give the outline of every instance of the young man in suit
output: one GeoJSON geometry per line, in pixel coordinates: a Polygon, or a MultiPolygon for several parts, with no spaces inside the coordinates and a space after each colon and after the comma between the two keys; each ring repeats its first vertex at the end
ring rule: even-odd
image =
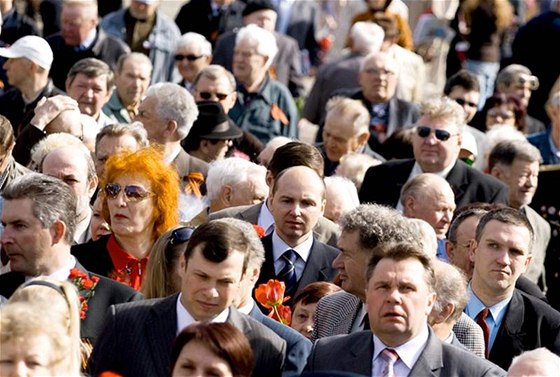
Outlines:
{"type": "Polygon", "coordinates": [[[2,247],[10,259],[11,272],[0,275],[0,295],[9,298],[20,284],[28,279],[39,276],[46,276],[62,280],[70,279],[71,269],[77,269],[87,274],[89,278],[97,276],[99,281],[93,290],[94,295],[87,301],[88,307],[85,318],[81,320],[81,337],[86,338],[95,345],[100,335],[106,310],[110,305],[142,299],[139,293],[128,287],[112,280],[92,274],[85,270],[70,253],[76,222],[77,199],[70,186],[56,178],[36,173],[29,173],[9,183],[2,193],[5,201],[2,213],[2,222],[4,229],[1,239],[2,247]]]}
{"type": "Polygon", "coordinates": [[[432,309],[436,298],[434,288],[436,279],[431,259],[420,247],[405,243],[398,243],[390,246],[376,248],[368,264],[366,276],[367,282],[366,300],[371,331],[363,331],[348,335],[328,337],[316,340],[306,367],[308,371],[342,371],[377,376],[407,375],[414,376],[436,375],[495,376],[505,375],[505,371],[491,363],[467,351],[439,340],[428,325],[428,316],[432,309]]]}
{"type": "Polygon", "coordinates": [[[474,202],[507,203],[507,187],[496,179],[480,172],[468,166],[458,158],[462,142],[462,135],[465,125],[465,114],[463,108],[454,101],[446,97],[432,98],[422,103],[420,111],[421,116],[415,124],[412,140],[414,158],[410,159],[389,161],[371,168],[367,171],[359,194],[361,203],[373,203],[389,205],[397,208],[401,189],[407,181],[422,173],[435,173],[445,178],[451,186],[455,194],[455,202],[457,206],[474,202]]]}
{"type": "Polygon", "coordinates": [[[162,299],[148,300],[132,304],[112,306],[108,311],[103,334],[91,357],[90,371],[93,376],[108,370],[127,376],[168,376],[171,360],[171,348],[176,335],[185,327],[197,321],[228,322],[240,329],[247,337],[252,347],[255,358],[253,376],[280,376],[284,363],[286,352],[286,342],[268,328],[250,317],[239,312],[233,305],[238,294],[240,285],[247,271],[251,239],[244,230],[225,219],[220,219],[198,226],[191,236],[181,262],[181,292],[162,299]]]}
{"type": "Polygon", "coordinates": [[[326,191],[324,182],[317,172],[306,166],[294,166],[283,171],[277,176],[271,189],[270,210],[274,219],[274,232],[262,239],[265,250],[265,260],[257,284],[267,282],[270,278],[286,282],[286,296],[295,297],[307,284],[317,281],[333,281],[335,273],[332,263],[340,251],[317,240],[313,235],[313,230],[319,218],[323,215],[326,202],[326,191]]]}
{"type": "Polygon", "coordinates": [[[485,333],[487,359],[506,369],[511,365],[513,357],[525,351],[544,346],[556,354],[560,353],[560,313],[545,303],[516,289],[515,284],[521,274],[525,273],[532,258],[531,252],[534,242],[534,232],[527,218],[521,211],[511,208],[501,208],[487,212],[481,219],[476,230],[476,241],[470,251],[474,266],[472,279],[469,285],[469,301],[464,312],[478,322],[485,333]]]}

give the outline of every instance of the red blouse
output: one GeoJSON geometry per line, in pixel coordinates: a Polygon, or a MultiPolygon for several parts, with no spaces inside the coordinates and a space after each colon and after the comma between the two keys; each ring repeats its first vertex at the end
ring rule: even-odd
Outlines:
{"type": "Polygon", "coordinates": [[[144,276],[148,259],[148,255],[140,260],[130,254],[118,244],[113,234],[109,238],[107,245],[107,249],[110,255],[114,267],[113,271],[109,274],[109,278],[125,284],[137,290],[140,289],[144,276]]]}

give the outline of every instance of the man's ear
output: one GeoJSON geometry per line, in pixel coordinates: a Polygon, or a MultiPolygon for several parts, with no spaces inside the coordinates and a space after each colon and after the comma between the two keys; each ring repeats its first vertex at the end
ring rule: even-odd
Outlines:
{"type": "Polygon", "coordinates": [[[403,213],[406,215],[404,216],[408,216],[412,213],[414,213],[415,203],[415,198],[411,195],[410,195],[406,197],[402,204],[403,204],[403,213]]]}
{"type": "Polygon", "coordinates": [[[500,166],[498,165],[494,165],[496,166],[493,166],[489,173],[491,175],[500,180],[503,178],[503,172],[500,166]]]}
{"type": "Polygon", "coordinates": [[[94,176],[88,180],[88,198],[90,199],[92,198],[99,183],[99,179],[97,175],[95,173],[94,176]]]}
{"type": "Polygon", "coordinates": [[[229,185],[224,185],[221,190],[220,193],[220,199],[222,202],[226,207],[230,207],[232,195],[232,187],[229,185]]]}
{"type": "Polygon", "coordinates": [[[469,240],[468,248],[469,260],[474,263],[477,246],[477,243],[475,239],[470,239],[472,240],[469,240]]]}
{"type": "Polygon", "coordinates": [[[64,240],[65,235],[68,230],[68,229],[65,223],[60,220],[56,220],[53,224],[50,229],[51,237],[52,239],[51,246],[56,244],[64,240]]]}
{"type": "Polygon", "coordinates": [[[165,134],[170,136],[174,134],[178,128],[177,122],[174,120],[169,120],[166,124],[165,134]]]}
{"type": "Polygon", "coordinates": [[[455,306],[451,303],[446,303],[442,309],[442,311],[435,316],[436,322],[437,323],[445,323],[454,312],[455,310],[455,306]]]}
{"type": "Polygon", "coordinates": [[[357,136],[358,140],[358,145],[361,146],[365,145],[368,141],[370,136],[368,132],[364,132],[357,136]]]}

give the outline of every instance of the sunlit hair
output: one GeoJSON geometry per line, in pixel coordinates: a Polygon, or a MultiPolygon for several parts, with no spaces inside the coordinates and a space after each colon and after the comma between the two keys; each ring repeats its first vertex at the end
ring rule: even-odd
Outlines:
{"type": "Polygon", "coordinates": [[[209,350],[215,355],[225,361],[230,367],[232,376],[241,377],[250,377],[252,373],[254,362],[254,355],[250,343],[244,334],[238,329],[230,323],[212,323],[200,322],[187,326],[176,338],[171,353],[171,371],[173,371],[183,347],[192,341],[198,342],[198,347],[203,346],[209,350]]]}
{"type": "Polygon", "coordinates": [[[182,48],[186,48],[190,46],[198,47],[200,55],[208,56],[212,55],[212,46],[210,42],[202,35],[198,33],[192,32],[187,32],[180,37],[177,42],[176,46],[176,50],[182,48]]]}
{"type": "Polygon", "coordinates": [[[214,82],[219,80],[220,78],[225,77],[227,82],[229,85],[229,91],[234,91],[236,87],[236,82],[233,74],[222,66],[214,64],[211,64],[201,70],[195,77],[192,84],[196,88],[198,83],[202,77],[206,78],[210,81],[214,82]]]}
{"type": "MultiPolygon", "coordinates": [[[[104,188],[109,183],[113,182],[118,178],[122,176],[140,176],[146,179],[150,182],[150,191],[156,194],[152,198],[154,204],[153,215],[154,224],[153,237],[156,239],[169,229],[179,223],[178,204],[180,188],[178,174],[173,166],[165,164],[163,160],[163,154],[160,147],[147,147],[134,152],[127,151],[112,156],[107,160],[104,175],[100,187],[104,188]]],[[[107,199],[104,195],[102,206],[102,213],[104,218],[110,223],[110,218],[107,203],[107,199]]]]}
{"type": "Polygon", "coordinates": [[[270,67],[278,51],[276,39],[272,33],[254,24],[250,24],[245,26],[238,31],[236,38],[236,45],[245,40],[255,48],[257,54],[268,57],[265,66],[266,70],[270,67]]]}
{"type": "Polygon", "coordinates": [[[422,102],[420,105],[420,111],[421,117],[425,117],[430,119],[433,121],[439,121],[448,123],[454,125],[459,133],[462,133],[465,127],[465,113],[463,108],[455,101],[446,96],[431,98],[422,102]]]}
{"type": "Polygon", "coordinates": [[[367,21],[361,22],[361,21],[353,24],[350,30],[350,34],[352,41],[352,49],[357,52],[368,53],[380,50],[385,37],[385,33],[379,25],[373,22],[367,21]]]}
{"type": "Polygon", "coordinates": [[[317,303],[320,299],[326,296],[331,294],[342,290],[342,288],[335,284],[330,282],[318,281],[319,282],[314,282],[307,285],[295,296],[292,307],[295,307],[299,303],[305,305],[317,303]]]}
{"type": "Polygon", "coordinates": [[[68,133],[60,132],[48,135],[32,147],[30,154],[31,158],[28,164],[28,168],[35,171],[39,171],[42,165],[42,163],[46,155],[52,151],[60,147],[70,145],[76,145],[80,148],[84,148],[87,152],[87,148],[79,138],[68,133]]]}
{"type": "Polygon", "coordinates": [[[453,265],[434,258],[433,262],[436,279],[435,290],[437,296],[432,310],[439,314],[443,311],[446,305],[450,303],[454,305],[454,310],[448,321],[455,322],[460,318],[468,300],[467,287],[467,281],[463,272],[453,265]]]}

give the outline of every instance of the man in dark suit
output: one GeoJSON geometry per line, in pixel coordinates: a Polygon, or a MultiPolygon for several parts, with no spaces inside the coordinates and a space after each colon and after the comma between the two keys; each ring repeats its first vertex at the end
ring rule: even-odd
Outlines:
{"type": "Polygon", "coordinates": [[[428,325],[427,318],[434,304],[436,296],[434,290],[435,276],[430,257],[419,247],[408,243],[399,243],[388,247],[375,248],[367,269],[367,295],[368,317],[372,332],[364,331],[353,334],[323,338],[316,341],[306,367],[310,371],[344,371],[376,376],[381,375],[398,375],[423,376],[430,375],[501,376],[505,375],[505,371],[491,363],[460,348],[440,341],[428,325]]]}
{"type": "Polygon", "coordinates": [[[265,251],[265,260],[257,284],[266,283],[270,278],[286,282],[286,296],[295,297],[307,284],[317,281],[332,281],[335,276],[335,271],[332,266],[332,262],[340,250],[317,241],[313,235],[313,229],[319,218],[323,215],[326,202],[326,192],[324,183],[320,176],[311,168],[304,166],[294,166],[283,171],[275,178],[271,191],[270,204],[270,210],[274,218],[274,232],[262,239],[265,251]]]}
{"type": "Polygon", "coordinates": [[[241,330],[247,337],[252,347],[255,358],[253,376],[280,376],[286,353],[286,343],[267,327],[240,312],[232,306],[238,294],[239,286],[246,272],[249,255],[250,238],[244,230],[225,219],[219,219],[199,226],[193,233],[186,248],[181,265],[182,271],[181,292],[162,299],[148,300],[131,304],[111,306],[107,315],[104,331],[91,356],[90,371],[93,376],[108,370],[127,376],[168,376],[171,360],[171,348],[176,335],[185,327],[198,321],[229,322],[241,330]]]}
{"type": "Polygon", "coordinates": [[[465,309],[466,313],[480,324],[485,334],[487,359],[508,370],[514,356],[518,355],[524,351],[544,347],[559,355],[560,351],[560,313],[545,303],[515,288],[516,281],[527,269],[532,257],[531,252],[534,242],[534,232],[527,218],[521,211],[511,208],[500,208],[488,212],[481,218],[476,230],[476,245],[471,251],[471,258],[474,262],[473,276],[469,286],[469,301],[465,309]]]}
{"type": "MultiPolygon", "coordinates": [[[[77,269],[87,274],[90,278],[95,275],[85,270],[70,253],[76,221],[76,196],[69,186],[59,179],[36,173],[28,173],[10,183],[3,191],[4,203],[2,214],[2,222],[5,228],[1,238],[2,248],[9,255],[11,271],[0,276],[0,295],[9,298],[18,287],[29,278],[40,276],[46,276],[62,280],[70,279],[71,269],[77,269]]],[[[98,339],[102,328],[105,312],[110,305],[142,299],[139,293],[124,285],[103,277],[98,276],[100,280],[94,290],[94,295],[87,301],[88,307],[85,318],[81,322],[81,337],[86,338],[94,345],[98,339]]]]}
{"type": "Polygon", "coordinates": [[[446,178],[455,193],[455,202],[458,207],[465,204],[475,202],[506,203],[508,197],[507,187],[496,179],[470,167],[458,159],[462,141],[462,135],[465,125],[465,116],[463,108],[448,97],[432,98],[422,104],[420,111],[422,115],[416,122],[412,139],[414,158],[403,160],[393,160],[371,168],[367,170],[359,195],[361,203],[373,203],[389,205],[398,208],[401,189],[408,180],[422,173],[434,173],[446,178]]]}

